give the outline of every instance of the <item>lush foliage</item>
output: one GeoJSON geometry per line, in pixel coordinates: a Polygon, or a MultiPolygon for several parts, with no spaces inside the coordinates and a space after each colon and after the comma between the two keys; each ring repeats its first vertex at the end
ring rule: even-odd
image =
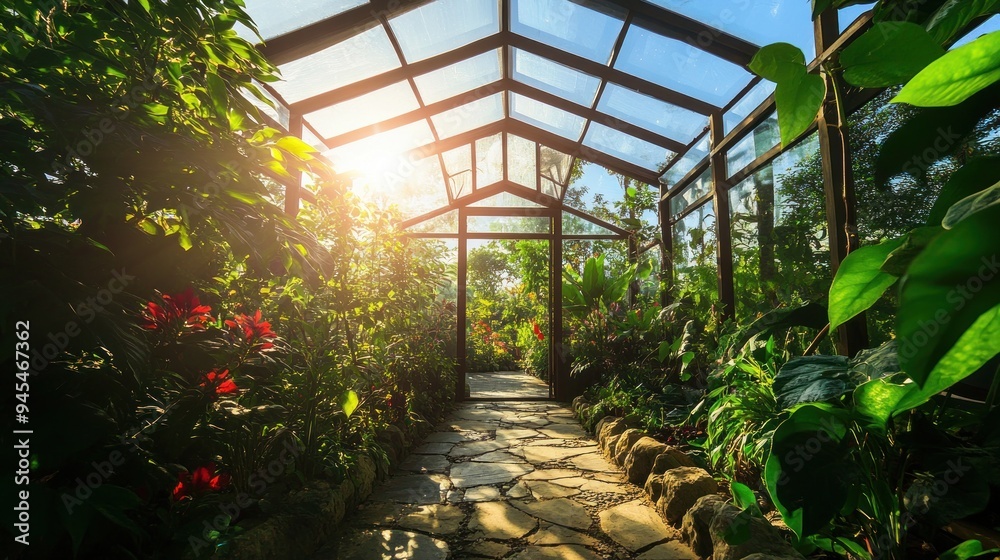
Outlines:
{"type": "Polygon", "coordinates": [[[30,430],[31,552],[45,558],[189,558],[211,556],[247,525],[259,522],[289,491],[316,477],[338,482],[360,452],[384,458],[379,437],[390,423],[408,429],[444,411],[452,398],[454,311],[436,297],[445,272],[437,248],[408,241],[391,227],[392,215],[371,209],[335,182],[309,146],[270,127],[246,96],[260,95],[254,84],[274,80],[273,68],[232,29],[236,22],[251,25],[239,2],[7,2],[0,18],[7,39],[0,48],[5,63],[0,69],[0,178],[0,281],[9,297],[0,306],[5,340],[19,320],[30,325],[30,341],[2,353],[8,371],[31,368],[19,381],[30,430]],[[296,221],[281,210],[280,181],[300,172],[310,174],[321,191],[296,221]]]}

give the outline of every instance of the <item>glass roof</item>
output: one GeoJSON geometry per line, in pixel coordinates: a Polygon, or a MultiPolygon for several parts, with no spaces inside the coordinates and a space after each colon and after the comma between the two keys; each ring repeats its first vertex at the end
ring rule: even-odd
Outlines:
{"type": "MultiPolygon", "coordinates": [[[[300,115],[305,126],[302,137],[322,147],[338,173],[397,175],[418,182],[420,201],[410,207],[424,212],[429,206],[452,207],[481,189],[526,189],[560,200],[565,194],[572,164],[579,157],[649,184],[672,183],[697,167],[707,152],[708,115],[722,114],[726,134],[752,113],[774,90],[765,80],[740,97],[753,78],[745,67],[760,45],[778,41],[790,42],[812,55],[814,39],[809,3],[804,0],[419,0],[405,2],[352,0],[245,0],[265,40],[264,53],[277,64],[283,80],[265,86],[277,109],[260,107],[284,127],[300,115]],[[725,41],[701,41],[706,28],[728,35],[725,41]],[[433,196],[424,191],[439,188],[433,196]]],[[[864,10],[856,7],[841,12],[842,28],[864,10]]],[[[742,152],[734,149],[730,155],[735,164],[742,152]]],[[[379,178],[368,183],[389,189],[379,178]]],[[[486,204],[477,195],[468,204],[486,204]]],[[[760,152],[740,145],[747,154],[760,152]]]]}

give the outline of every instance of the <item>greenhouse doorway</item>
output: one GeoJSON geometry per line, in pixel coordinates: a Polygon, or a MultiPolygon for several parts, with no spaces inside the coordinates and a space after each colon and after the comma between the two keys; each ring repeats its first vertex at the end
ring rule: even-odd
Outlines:
{"type": "Polygon", "coordinates": [[[551,296],[551,243],[548,237],[549,217],[526,212],[524,216],[468,216],[469,238],[466,249],[465,308],[465,381],[467,398],[489,400],[533,400],[548,399],[553,396],[549,361],[552,326],[550,322],[551,296]],[[483,239],[479,235],[497,235],[491,239],[483,239]]]}

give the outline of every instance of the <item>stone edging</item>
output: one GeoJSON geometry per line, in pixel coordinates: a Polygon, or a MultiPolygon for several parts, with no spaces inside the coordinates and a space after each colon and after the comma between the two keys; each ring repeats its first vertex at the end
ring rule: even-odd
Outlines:
{"type": "MultiPolygon", "coordinates": [[[[602,452],[615,464],[621,467],[631,483],[642,486],[657,511],[670,524],[680,529],[681,538],[699,557],[717,560],[740,560],[799,559],[803,558],[765,518],[739,518],[739,523],[749,523],[749,538],[736,546],[725,542],[724,533],[733,525],[741,511],[720,493],[717,482],[709,472],[701,468],[683,451],[660,442],[639,430],[634,419],[607,416],[598,419],[594,425],[594,436],[602,452]]],[[[581,396],[573,400],[571,408],[585,426],[593,421],[592,406],[581,396]]]]}

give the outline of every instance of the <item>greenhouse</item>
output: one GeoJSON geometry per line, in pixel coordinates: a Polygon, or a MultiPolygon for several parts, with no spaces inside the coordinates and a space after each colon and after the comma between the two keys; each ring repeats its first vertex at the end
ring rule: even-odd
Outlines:
{"type": "Polygon", "coordinates": [[[7,0],[0,10],[0,142],[4,182],[0,190],[3,362],[14,377],[5,440],[12,454],[5,558],[310,560],[361,559],[875,560],[1000,558],[1000,1],[982,0],[7,0]]]}

